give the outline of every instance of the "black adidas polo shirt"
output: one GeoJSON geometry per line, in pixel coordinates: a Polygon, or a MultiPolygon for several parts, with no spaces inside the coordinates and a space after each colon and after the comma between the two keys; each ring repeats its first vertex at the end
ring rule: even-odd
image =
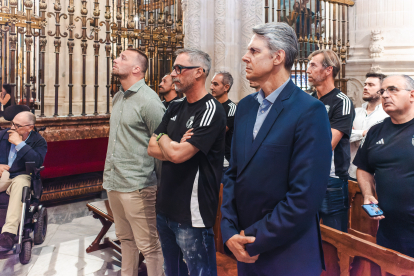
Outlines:
{"type": "Polygon", "coordinates": [[[391,118],[387,118],[382,122],[371,127],[365,138],[361,143],[360,147],[353,162],[357,167],[369,173],[374,174],[378,198],[379,206],[384,212],[385,219],[380,220],[379,229],[383,236],[392,241],[398,241],[402,244],[407,243],[413,248],[414,240],[414,138],[414,119],[404,124],[396,124],[392,123],[391,118]]]}
{"type": "Polygon", "coordinates": [[[187,130],[193,128],[194,135],[187,141],[200,150],[193,157],[183,163],[177,164],[167,161],[163,162],[160,188],[157,197],[157,212],[176,222],[189,224],[195,227],[210,227],[214,225],[218,204],[219,189],[222,175],[225,142],[226,114],[221,104],[212,95],[208,94],[195,103],[188,103],[186,98],[171,102],[159,126],[154,133],[166,133],[174,141],[179,142],[187,130]]]}
{"type": "Polygon", "coordinates": [[[227,117],[227,121],[226,126],[228,127],[228,131],[226,132],[225,143],[225,158],[228,162],[227,163],[227,165],[230,160],[231,150],[231,146],[232,138],[234,130],[234,119],[237,105],[229,99],[227,101],[222,104],[225,111],[227,117]]]}
{"type": "MultiPolygon", "coordinates": [[[[334,150],[331,168],[330,176],[336,178],[340,178],[344,180],[348,180],[348,170],[351,162],[350,153],[350,136],[352,131],[353,121],[355,117],[355,110],[352,101],[343,93],[339,89],[335,88],[330,92],[318,99],[323,102],[326,108],[330,122],[331,128],[340,131],[344,134],[334,150]]],[[[310,94],[317,99],[317,93],[315,92],[310,94]]]]}

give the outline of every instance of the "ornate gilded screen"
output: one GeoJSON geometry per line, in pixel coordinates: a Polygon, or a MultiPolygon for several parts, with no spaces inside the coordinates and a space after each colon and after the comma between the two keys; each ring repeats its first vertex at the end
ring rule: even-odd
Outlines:
{"type": "Polygon", "coordinates": [[[265,0],[265,22],[285,22],[291,26],[297,34],[300,50],[298,57],[292,69],[292,78],[298,86],[304,90],[308,90],[312,89],[309,84],[307,78],[306,69],[308,62],[308,56],[314,51],[320,49],[330,49],[336,52],[342,61],[342,66],[341,71],[336,80],[336,84],[343,92],[347,92],[345,73],[346,60],[348,59],[350,43],[349,45],[348,7],[354,5],[353,1],[347,0],[265,0]]]}
{"type": "Polygon", "coordinates": [[[110,113],[110,94],[118,90],[117,80],[110,76],[112,60],[123,50],[130,47],[138,48],[148,54],[150,65],[145,78],[147,82],[154,90],[158,90],[158,81],[171,67],[175,50],[183,47],[181,0],[96,0],[0,0],[0,35],[1,83],[10,83],[12,87],[12,101],[16,100],[16,104],[27,104],[34,109],[40,109],[39,116],[80,115],[110,113]]]}

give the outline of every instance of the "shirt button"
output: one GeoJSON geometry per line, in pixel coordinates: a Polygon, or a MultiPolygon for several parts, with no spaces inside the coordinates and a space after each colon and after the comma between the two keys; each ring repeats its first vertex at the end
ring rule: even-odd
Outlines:
{"type": "Polygon", "coordinates": [[[262,113],[264,113],[263,109],[261,112],[262,113]]]}

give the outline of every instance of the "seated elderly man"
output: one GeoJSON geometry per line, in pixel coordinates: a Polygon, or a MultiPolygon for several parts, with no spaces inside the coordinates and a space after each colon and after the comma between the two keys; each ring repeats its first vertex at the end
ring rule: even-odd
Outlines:
{"type": "MultiPolygon", "coordinates": [[[[14,116],[11,122],[11,127],[0,131],[0,192],[5,192],[10,196],[5,225],[2,228],[2,232],[0,236],[0,251],[7,251],[12,249],[14,243],[14,239],[18,231],[19,223],[22,211],[22,204],[21,200],[23,187],[31,185],[31,177],[26,174],[25,162],[35,162],[36,166],[40,167],[43,163],[47,150],[47,144],[44,138],[38,132],[34,131],[34,127],[36,119],[34,114],[27,111],[23,111],[14,116]]],[[[18,110],[20,106],[16,106],[15,109],[18,110]]],[[[15,108],[13,106],[8,108],[15,108]]]]}

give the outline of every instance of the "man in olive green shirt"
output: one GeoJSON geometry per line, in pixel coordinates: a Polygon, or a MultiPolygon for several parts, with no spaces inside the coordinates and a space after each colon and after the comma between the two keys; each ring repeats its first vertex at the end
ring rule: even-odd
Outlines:
{"type": "Polygon", "coordinates": [[[120,78],[121,86],[120,91],[115,94],[110,122],[110,129],[108,147],[103,179],[103,186],[108,192],[108,198],[114,217],[116,234],[121,243],[122,253],[122,276],[138,275],[139,250],[143,253],[146,261],[148,276],[155,276],[164,275],[163,268],[164,261],[157,232],[155,207],[156,199],[157,181],[156,168],[160,163],[156,164],[155,159],[147,154],[147,147],[152,134],[161,121],[165,111],[164,107],[156,93],[145,84],[144,76],[148,66],[148,59],[144,53],[135,49],[127,49],[115,60],[112,70],[112,74],[120,78]]]}

